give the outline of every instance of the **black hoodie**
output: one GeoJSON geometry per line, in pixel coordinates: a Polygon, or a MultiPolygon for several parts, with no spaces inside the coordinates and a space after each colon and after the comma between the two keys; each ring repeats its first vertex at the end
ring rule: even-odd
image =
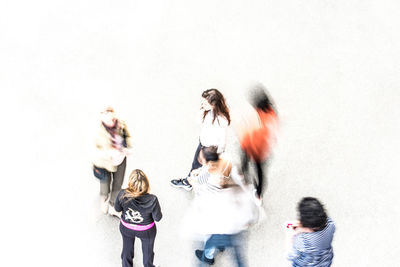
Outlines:
{"type": "Polygon", "coordinates": [[[122,211],[121,218],[126,222],[132,224],[143,225],[147,225],[155,221],[160,221],[162,217],[162,212],[158,200],[156,196],[151,194],[147,194],[134,198],[120,198],[125,191],[126,190],[121,190],[118,195],[115,202],[115,210],[119,212],[122,211]]]}

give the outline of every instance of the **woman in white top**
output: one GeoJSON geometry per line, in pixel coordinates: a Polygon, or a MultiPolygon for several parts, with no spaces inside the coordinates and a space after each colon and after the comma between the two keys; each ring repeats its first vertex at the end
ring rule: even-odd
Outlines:
{"type": "Polygon", "coordinates": [[[216,89],[207,89],[202,94],[202,101],[200,109],[202,113],[202,123],[199,140],[199,144],[196,150],[190,172],[185,178],[171,180],[171,185],[175,187],[181,187],[189,191],[193,188],[192,187],[187,179],[192,170],[202,167],[198,160],[199,153],[202,146],[216,146],[218,149],[218,153],[224,152],[226,144],[226,134],[227,128],[230,123],[230,118],[229,109],[225,103],[225,99],[221,92],[216,89]]]}

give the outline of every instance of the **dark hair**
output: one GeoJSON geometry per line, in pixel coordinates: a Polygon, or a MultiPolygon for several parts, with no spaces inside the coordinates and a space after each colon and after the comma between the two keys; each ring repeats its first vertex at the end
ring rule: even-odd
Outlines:
{"type": "MultiPolygon", "coordinates": [[[[205,90],[202,94],[202,97],[206,99],[207,100],[209,104],[213,106],[214,117],[212,122],[214,123],[214,122],[218,115],[220,115],[224,116],[227,120],[229,125],[231,121],[230,118],[229,109],[225,103],[225,99],[221,92],[216,89],[207,89],[209,90],[205,90]]],[[[209,111],[205,111],[203,115],[203,122],[205,117],[209,111]]]]}
{"type": "Polygon", "coordinates": [[[276,112],[273,102],[271,98],[267,93],[265,86],[259,83],[255,85],[250,89],[251,98],[250,96],[250,103],[254,108],[263,110],[265,112],[273,111],[276,112]]]}
{"type": "Polygon", "coordinates": [[[212,146],[208,147],[203,146],[201,149],[201,153],[202,151],[204,157],[206,161],[206,162],[213,161],[218,161],[219,159],[219,154],[217,152],[217,148],[216,146],[212,146]]]}
{"type": "Polygon", "coordinates": [[[310,228],[315,231],[319,231],[323,229],[326,225],[327,221],[327,215],[323,206],[316,198],[310,197],[305,197],[298,203],[298,210],[300,218],[300,221],[303,227],[310,228]]]}

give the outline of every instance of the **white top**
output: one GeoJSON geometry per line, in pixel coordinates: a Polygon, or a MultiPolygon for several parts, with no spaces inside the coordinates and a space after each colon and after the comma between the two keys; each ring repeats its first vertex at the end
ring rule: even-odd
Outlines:
{"type": "Polygon", "coordinates": [[[226,144],[226,139],[228,123],[227,119],[221,116],[217,116],[213,124],[213,111],[209,111],[203,121],[200,133],[200,141],[203,146],[218,146],[218,153],[224,152],[226,144]]]}

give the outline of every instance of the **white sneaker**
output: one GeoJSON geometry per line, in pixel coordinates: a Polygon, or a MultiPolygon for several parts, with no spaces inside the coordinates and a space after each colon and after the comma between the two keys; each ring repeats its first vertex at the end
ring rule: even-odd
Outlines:
{"type": "Polygon", "coordinates": [[[100,203],[100,207],[101,211],[105,214],[107,214],[109,209],[109,205],[107,199],[105,199],[102,197],[101,196],[100,203]]]}
{"type": "Polygon", "coordinates": [[[121,218],[121,212],[117,212],[113,206],[109,205],[108,210],[108,214],[112,216],[117,216],[115,217],[121,218]]]}

